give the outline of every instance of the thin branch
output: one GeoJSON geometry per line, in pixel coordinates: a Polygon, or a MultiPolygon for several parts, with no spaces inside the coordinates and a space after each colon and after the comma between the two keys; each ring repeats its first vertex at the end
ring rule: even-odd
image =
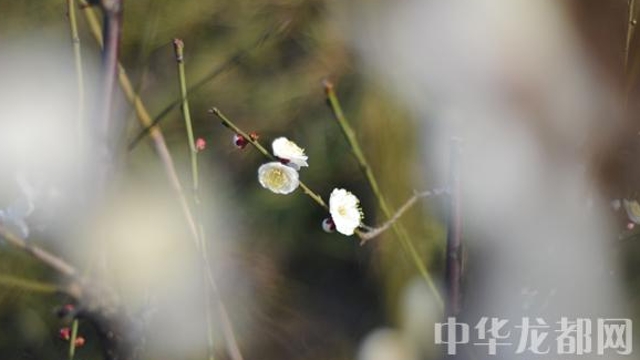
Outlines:
{"type": "Polygon", "coordinates": [[[59,257],[37,246],[30,243],[14,234],[5,227],[0,224],[0,237],[4,239],[8,243],[14,247],[23,251],[50,268],[62,275],[74,279],[76,278],[78,273],[74,267],[59,257]]]}
{"type": "Polygon", "coordinates": [[[445,275],[445,280],[448,294],[447,316],[457,316],[461,307],[461,291],[462,265],[462,219],[460,194],[461,190],[460,167],[460,153],[461,149],[460,140],[455,138],[451,140],[450,149],[450,164],[449,168],[450,176],[449,184],[450,192],[449,214],[447,220],[447,237],[445,275]]]}
{"type": "Polygon", "coordinates": [[[32,280],[15,277],[11,275],[5,274],[0,274],[0,286],[14,287],[23,290],[46,293],[52,293],[63,292],[60,288],[55,285],[47,283],[44,283],[32,280]]]}
{"type": "MultiPolygon", "coordinates": [[[[335,118],[339,125],[358,163],[365,175],[384,215],[389,221],[392,217],[392,212],[385,198],[380,189],[377,181],[356,137],[356,133],[350,125],[346,118],[339,102],[332,83],[325,79],[324,86],[328,101],[335,118]]],[[[396,236],[399,240],[404,249],[410,256],[416,267],[432,291],[441,307],[444,308],[444,302],[430,274],[419,255],[405,228],[398,223],[392,221],[391,226],[396,236]]]]}
{"type": "Polygon", "coordinates": [[[79,322],[77,318],[74,318],[72,325],[71,335],[69,343],[69,360],[73,360],[75,356],[76,346],[76,341],[78,333],[78,328],[79,322]]]}
{"type": "Polygon", "coordinates": [[[361,238],[361,245],[363,245],[368,241],[380,235],[387,230],[402,217],[402,215],[412,207],[418,200],[447,193],[447,189],[435,189],[432,190],[416,193],[403,204],[390,219],[380,226],[373,228],[368,228],[366,232],[362,233],[361,238]]]}
{"type": "Polygon", "coordinates": [[[174,48],[178,70],[178,74],[180,86],[181,102],[181,107],[186,127],[190,154],[192,177],[192,183],[194,195],[196,202],[199,202],[198,192],[199,193],[197,153],[198,151],[196,148],[192,122],[190,112],[189,103],[187,97],[187,86],[184,62],[184,44],[182,40],[178,39],[173,40],[174,48]]]}
{"type": "Polygon", "coordinates": [[[630,58],[630,47],[632,42],[635,29],[637,22],[635,18],[635,0],[628,0],[628,13],[627,32],[625,46],[624,69],[626,75],[629,72],[628,65],[630,58]]]}
{"type": "Polygon", "coordinates": [[[84,105],[85,101],[84,78],[81,49],[81,45],[78,30],[75,0],[67,0],[67,9],[74,55],[74,62],[76,73],[77,91],[78,89],[77,100],[77,122],[78,140],[80,149],[83,149],[84,135],[84,105]]]}
{"type": "MultiPolygon", "coordinates": [[[[187,94],[187,84],[185,72],[184,57],[184,42],[178,38],[173,41],[177,65],[182,103],[181,107],[187,132],[187,139],[189,144],[191,164],[193,193],[196,219],[199,230],[199,238],[203,264],[203,270],[206,280],[208,275],[211,274],[211,264],[207,249],[205,230],[201,220],[201,204],[199,182],[198,159],[198,151],[195,145],[195,139],[187,94]]],[[[214,277],[210,276],[209,280],[211,287],[215,292],[219,315],[223,319],[222,324],[223,331],[229,355],[234,360],[242,360],[243,358],[238,345],[229,316],[220,293],[217,291],[218,287],[214,277]]],[[[209,360],[214,360],[214,351],[213,328],[209,306],[210,302],[209,288],[205,288],[205,311],[207,330],[207,336],[209,356],[209,360]]]]}
{"type": "MultiPolygon", "coordinates": [[[[192,94],[199,90],[205,85],[236,65],[240,63],[245,58],[254,50],[260,47],[275,35],[282,32],[290,23],[286,22],[277,27],[268,30],[261,36],[250,46],[237,52],[226,61],[214,69],[200,80],[193,85],[189,87],[187,92],[192,94]]],[[[157,125],[175,108],[182,103],[182,98],[179,98],[169,104],[154,117],[151,125],[144,128],[129,144],[128,149],[132,151],[138,144],[149,132],[153,127],[157,125]]]]}
{"type": "MultiPolygon", "coordinates": [[[[146,127],[151,127],[149,132],[154,144],[155,149],[164,167],[167,177],[177,196],[183,213],[193,239],[197,246],[198,232],[194,216],[189,206],[176,170],[171,154],[168,149],[166,142],[159,126],[152,126],[152,120],[145,106],[140,98],[135,92],[131,82],[122,65],[118,63],[118,80],[127,100],[134,106],[137,116],[142,125],[146,127]]],[[[101,47],[103,43],[99,22],[95,13],[90,7],[84,7],[83,13],[85,14],[87,20],[92,34],[101,47]]]]}
{"type": "Polygon", "coordinates": [[[93,137],[97,139],[98,149],[98,179],[98,192],[104,191],[115,170],[116,149],[115,144],[117,140],[116,132],[125,127],[116,124],[113,116],[114,97],[117,79],[119,50],[121,37],[122,17],[122,0],[100,0],[100,7],[103,13],[102,36],[104,43],[102,51],[102,97],[99,108],[98,121],[93,131],[93,137]]]}

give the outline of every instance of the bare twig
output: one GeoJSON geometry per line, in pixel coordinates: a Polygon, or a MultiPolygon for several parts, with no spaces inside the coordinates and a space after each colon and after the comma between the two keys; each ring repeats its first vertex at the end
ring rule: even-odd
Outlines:
{"type": "Polygon", "coordinates": [[[113,103],[118,71],[118,61],[122,21],[122,0],[100,0],[100,7],[103,13],[102,36],[104,43],[102,54],[102,97],[99,108],[98,121],[93,130],[93,135],[97,141],[98,167],[97,171],[98,177],[98,192],[103,192],[106,188],[108,182],[115,171],[117,132],[125,127],[116,124],[112,116],[113,108],[113,103]]]}
{"type": "Polygon", "coordinates": [[[432,190],[416,193],[403,204],[390,219],[380,226],[373,228],[366,229],[367,231],[362,233],[361,237],[361,245],[374,238],[378,236],[390,228],[395,223],[400,219],[403,214],[407,211],[420,199],[443,194],[448,191],[444,189],[435,189],[432,190]]]}
{"type": "Polygon", "coordinates": [[[635,18],[635,0],[628,0],[628,13],[627,32],[625,44],[624,65],[624,70],[626,75],[629,70],[628,66],[631,54],[630,53],[630,48],[634,33],[637,22],[635,18]]]}
{"type": "Polygon", "coordinates": [[[76,346],[76,341],[78,333],[78,326],[79,324],[78,319],[74,319],[72,323],[71,337],[69,343],[69,360],[73,360],[75,356],[76,346]]]}
{"type": "Polygon", "coordinates": [[[446,281],[448,299],[447,308],[447,312],[448,316],[455,316],[459,314],[461,303],[461,295],[460,291],[462,272],[462,221],[460,191],[460,172],[459,168],[460,146],[460,139],[451,139],[450,170],[450,194],[449,213],[447,221],[447,231],[446,262],[445,283],[446,281]]]}
{"type": "MultiPolygon", "coordinates": [[[[167,147],[166,142],[159,126],[152,126],[152,120],[145,106],[140,98],[135,92],[131,82],[122,65],[118,63],[118,77],[120,85],[127,99],[134,107],[138,118],[142,125],[146,127],[151,127],[149,131],[154,144],[155,149],[164,167],[167,176],[171,185],[176,193],[183,213],[193,239],[197,246],[198,231],[194,217],[189,205],[175,167],[172,156],[167,147]]],[[[99,22],[95,13],[90,7],[84,7],[83,11],[89,24],[90,29],[94,37],[101,47],[103,43],[99,22]]]]}
{"type": "MultiPolygon", "coordinates": [[[[328,101],[335,118],[339,125],[359,165],[364,173],[377,200],[380,208],[388,222],[392,217],[392,212],[385,198],[380,189],[377,181],[356,137],[356,133],[350,125],[345,116],[335,92],[334,85],[325,79],[324,86],[328,101]]],[[[406,229],[398,223],[394,221],[391,226],[396,236],[400,241],[403,248],[410,256],[419,272],[433,293],[441,307],[444,308],[444,303],[440,294],[429,272],[408,235],[406,229]]],[[[370,239],[365,239],[364,242],[370,239]]]]}
{"type": "Polygon", "coordinates": [[[0,274],[0,286],[14,287],[23,290],[45,293],[54,293],[63,292],[62,289],[55,285],[32,280],[15,277],[11,275],[4,274],[0,274]]]}
{"type": "Polygon", "coordinates": [[[74,267],[59,257],[49,252],[48,251],[30,243],[14,234],[5,227],[0,224],[0,237],[12,246],[25,252],[40,262],[62,275],[74,279],[77,277],[78,272],[74,267]]]}
{"type": "Polygon", "coordinates": [[[84,76],[82,60],[81,47],[78,31],[75,0],[67,0],[67,9],[70,27],[70,31],[73,45],[74,59],[74,63],[76,71],[76,78],[78,94],[77,95],[77,127],[79,148],[83,150],[84,136],[84,109],[85,103],[84,76]]]}
{"type": "MultiPolygon", "coordinates": [[[[234,65],[238,64],[254,50],[260,47],[275,35],[282,32],[289,25],[288,21],[279,26],[268,30],[263,34],[250,46],[235,53],[227,60],[218,66],[196,83],[188,88],[187,92],[192,94],[199,90],[205,85],[233,67],[234,65]]],[[[182,103],[182,99],[179,98],[169,104],[154,117],[151,125],[144,128],[129,144],[128,149],[133,150],[143,138],[149,133],[150,129],[157,125],[175,108],[182,103]]]]}
{"type": "MultiPolygon", "coordinates": [[[[209,275],[213,271],[208,253],[204,226],[201,220],[201,203],[199,182],[198,159],[198,150],[196,149],[195,140],[187,95],[187,84],[185,72],[184,57],[184,45],[183,41],[179,39],[175,39],[173,43],[176,57],[182,102],[181,107],[187,131],[187,138],[189,144],[192,175],[192,186],[196,218],[199,231],[200,248],[203,262],[203,267],[205,278],[213,291],[215,292],[218,311],[222,321],[223,334],[226,342],[230,358],[234,360],[243,360],[229,316],[218,289],[217,283],[214,277],[209,275]]],[[[209,360],[214,360],[213,328],[209,306],[210,293],[207,286],[204,291],[205,297],[205,310],[207,330],[207,336],[209,356],[209,360]]]]}

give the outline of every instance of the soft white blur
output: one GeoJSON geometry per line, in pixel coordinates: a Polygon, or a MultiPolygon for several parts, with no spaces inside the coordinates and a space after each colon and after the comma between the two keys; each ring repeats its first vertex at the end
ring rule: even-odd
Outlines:
{"type": "MultiPolygon", "coordinates": [[[[588,171],[594,156],[590,141],[601,141],[612,132],[617,122],[599,123],[612,103],[606,84],[599,80],[579,42],[571,21],[559,2],[518,0],[432,1],[392,2],[363,10],[353,31],[353,40],[367,67],[378,73],[391,92],[409,104],[423,123],[424,164],[430,164],[425,174],[440,181],[447,181],[449,141],[452,136],[461,138],[463,143],[461,166],[465,235],[470,261],[466,270],[465,315],[472,325],[482,316],[497,316],[517,322],[522,316],[542,317],[552,326],[561,316],[595,318],[629,317],[620,298],[620,275],[611,258],[613,233],[601,205],[608,203],[600,198],[588,171]],[[539,295],[533,300],[527,296],[532,290],[539,295]]],[[[514,351],[507,351],[504,358],[514,358],[514,351]]]]}
{"type": "MultiPolygon", "coordinates": [[[[206,353],[207,343],[206,306],[210,308],[215,345],[222,353],[225,345],[216,295],[211,291],[208,305],[205,300],[205,277],[202,256],[186,226],[183,214],[172,191],[162,186],[135,181],[129,184],[113,197],[103,214],[89,224],[85,224],[82,239],[90,239],[91,246],[75,252],[79,263],[86,262],[86,256],[92,257],[91,271],[93,276],[117,291],[115,301],[124,305],[139,327],[134,330],[143,332],[149,356],[168,356],[175,357],[206,353]]],[[[241,268],[234,268],[233,272],[218,273],[220,262],[233,263],[234,244],[237,240],[234,223],[224,211],[231,208],[219,208],[225,199],[215,197],[221,202],[207,203],[201,214],[206,231],[210,261],[234,326],[243,328],[245,319],[238,317],[235,311],[250,307],[251,297],[236,298],[237,294],[245,292],[249,280],[241,268]]]]}
{"type": "Polygon", "coordinates": [[[357,356],[357,360],[412,360],[416,359],[415,354],[402,335],[402,333],[396,330],[385,328],[380,328],[373,331],[364,339],[357,356]]]}
{"type": "Polygon", "coordinates": [[[58,178],[62,181],[73,181],[72,176],[76,174],[80,156],[77,148],[79,136],[77,124],[77,94],[74,71],[67,55],[58,48],[30,38],[10,44],[3,44],[3,50],[0,54],[0,149],[0,167],[3,171],[0,175],[4,184],[16,182],[20,176],[33,186],[44,184],[45,179],[51,182],[58,178]]]}
{"type": "MultiPolygon", "coordinates": [[[[78,93],[72,52],[65,34],[63,44],[31,38],[4,45],[0,55],[0,189],[0,207],[6,219],[16,200],[28,199],[34,209],[25,220],[33,228],[28,240],[49,250],[73,264],[101,296],[97,299],[105,305],[122,307],[134,322],[131,334],[150,356],[179,357],[206,354],[207,347],[206,307],[210,308],[215,344],[221,354],[225,345],[216,295],[211,292],[207,305],[202,254],[188,230],[183,212],[159,161],[152,152],[125,153],[120,159],[123,173],[113,177],[114,192],[98,204],[87,202],[86,181],[91,178],[83,164],[95,157],[90,131],[94,99],[98,91],[95,68],[99,61],[90,50],[84,49],[85,117],[82,123],[78,123],[78,93]],[[44,223],[34,226],[38,216],[46,218],[44,223]]],[[[206,162],[200,172],[207,180],[202,192],[203,204],[200,218],[205,228],[209,257],[232,323],[239,328],[247,327],[247,317],[238,317],[238,311],[250,306],[249,277],[237,266],[232,273],[219,274],[220,263],[234,264],[233,251],[239,235],[231,214],[235,211],[223,194],[228,184],[209,175],[206,162]]],[[[177,168],[188,170],[186,153],[179,153],[175,160],[177,168]]],[[[190,197],[190,172],[180,175],[185,185],[185,195],[190,197]]],[[[115,109],[116,115],[131,114],[130,109],[115,109]]]]}

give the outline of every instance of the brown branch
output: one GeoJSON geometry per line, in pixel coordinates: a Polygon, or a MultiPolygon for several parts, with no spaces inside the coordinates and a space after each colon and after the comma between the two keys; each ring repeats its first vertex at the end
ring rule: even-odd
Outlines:
{"type": "Polygon", "coordinates": [[[361,240],[360,245],[364,245],[368,241],[378,236],[390,228],[394,223],[398,221],[403,214],[407,211],[420,199],[438,195],[445,193],[448,190],[442,189],[435,189],[432,190],[416,193],[403,204],[390,219],[380,226],[375,228],[365,227],[366,232],[361,232],[360,235],[361,240]]]}
{"type": "Polygon", "coordinates": [[[0,224],[0,237],[4,239],[8,243],[14,247],[21,250],[30,255],[35,259],[55,271],[61,275],[74,279],[76,279],[78,274],[75,268],[61,258],[35,245],[29,243],[25,240],[14,234],[5,227],[0,224]]]}
{"type": "Polygon", "coordinates": [[[102,96],[99,107],[100,112],[97,117],[98,122],[93,129],[93,136],[98,144],[97,181],[97,194],[103,194],[116,168],[116,147],[119,131],[125,128],[120,124],[116,124],[113,114],[114,99],[118,70],[119,47],[121,38],[122,16],[122,0],[100,0],[99,4],[103,14],[102,35],[104,42],[102,53],[102,96]]]}

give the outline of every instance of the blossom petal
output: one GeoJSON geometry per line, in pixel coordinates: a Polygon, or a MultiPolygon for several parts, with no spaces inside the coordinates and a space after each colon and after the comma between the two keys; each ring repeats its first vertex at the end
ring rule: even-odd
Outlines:
{"type": "Polygon", "coordinates": [[[258,170],[258,178],[261,185],[265,188],[277,194],[288,194],[294,191],[299,185],[299,175],[297,171],[290,167],[286,166],[279,162],[269,162],[269,163],[262,164],[258,170]]]}
{"type": "Polygon", "coordinates": [[[362,217],[362,213],[359,207],[359,200],[355,195],[344,189],[334,189],[331,193],[329,202],[330,214],[338,232],[348,236],[353,235],[357,227],[361,225],[362,217]]]}

